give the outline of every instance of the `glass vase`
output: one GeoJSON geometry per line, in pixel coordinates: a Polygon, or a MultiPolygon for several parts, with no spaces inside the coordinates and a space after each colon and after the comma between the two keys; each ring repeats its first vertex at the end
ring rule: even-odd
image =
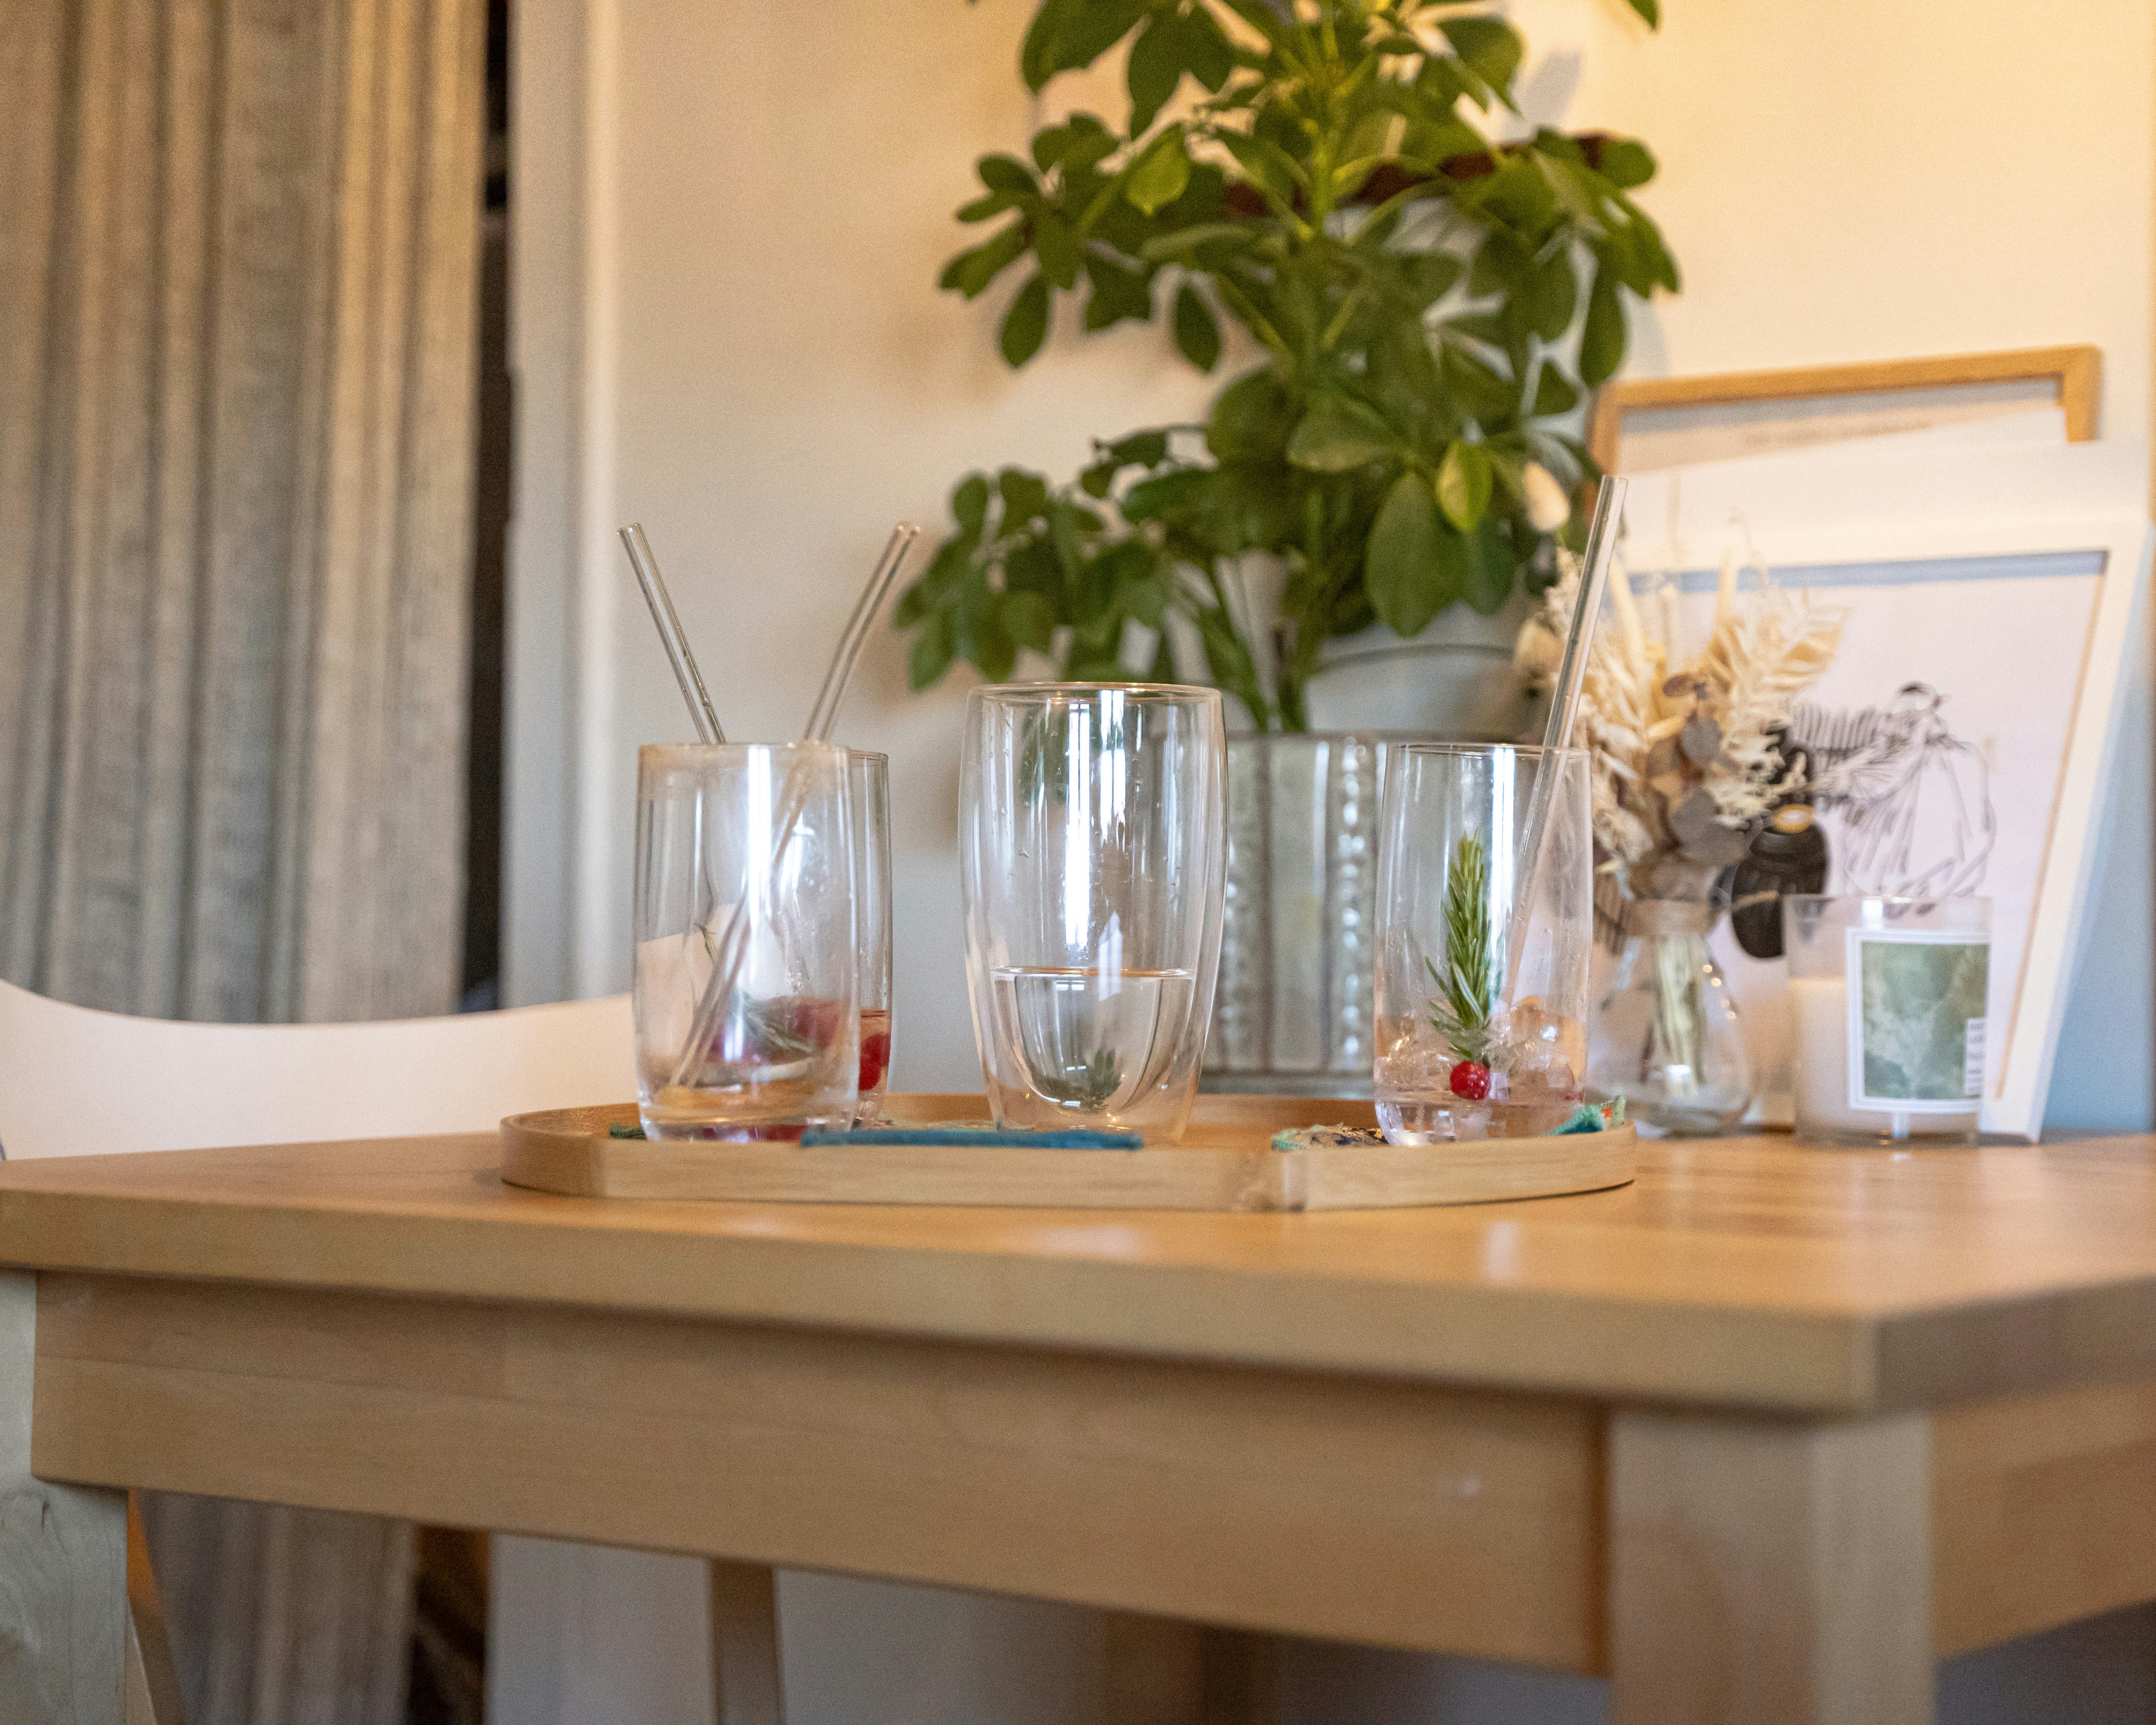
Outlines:
{"type": "Polygon", "coordinates": [[[1746,1031],[1728,984],[1707,945],[1716,913],[1705,901],[1640,899],[1626,909],[1626,942],[1610,988],[1598,1009],[1589,1064],[1589,1088],[1599,1096],[1625,1095],[1630,1118],[1675,1136],[1712,1136],[1733,1130],[1748,1107],[1753,1091],[1752,1064],[1746,1031]]]}

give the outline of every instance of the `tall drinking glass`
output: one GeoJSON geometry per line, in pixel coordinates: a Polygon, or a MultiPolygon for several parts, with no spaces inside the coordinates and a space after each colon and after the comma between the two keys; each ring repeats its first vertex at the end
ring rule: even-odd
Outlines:
{"type": "Polygon", "coordinates": [[[887,1088],[891,1059],[893,959],[891,910],[891,843],[888,762],[884,754],[849,750],[848,774],[853,841],[857,981],[860,1033],[857,1122],[878,1119],[887,1088]]]}
{"type": "Polygon", "coordinates": [[[1210,1014],[1219,956],[1224,866],[1224,733],[1219,692],[1175,685],[1065,684],[983,687],[970,695],[961,777],[962,860],[968,988],[989,1102],[998,1123],[1019,1127],[1094,1127],[1179,1137],[1191,1110],[1210,1014]]]}
{"type": "Polygon", "coordinates": [[[1586,752],[1506,746],[1402,745],[1391,751],[1381,798],[1374,1082],[1379,1122],[1390,1142],[1405,1143],[1540,1134],[1562,1123],[1584,1099],[1592,920],[1592,834],[1586,752]],[[1554,773],[1541,864],[1530,873],[1525,826],[1536,778],[1554,773]],[[1518,950],[1518,977],[1505,975],[1509,952],[1518,950]],[[1527,919],[1523,940],[1512,937],[1517,918],[1527,919]]]}
{"type": "Polygon", "coordinates": [[[633,994],[642,1122],[649,1137],[742,1141],[797,1138],[806,1126],[846,1127],[854,1118],[860,1058],[854,866],[847,751],[829,744],[651,746],[639,750],[633,994]]]}

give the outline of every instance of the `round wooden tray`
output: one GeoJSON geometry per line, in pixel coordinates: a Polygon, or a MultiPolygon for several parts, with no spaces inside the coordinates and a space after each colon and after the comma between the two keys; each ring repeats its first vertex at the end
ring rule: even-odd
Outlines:
{"type": "MultiPolygon", "coordinates": [[[[588,1196],[749,1201],[1179,1209],[1255,1212],[1455,1204],[1557,1195],[1620,1186],[1634,1178],[1637,1139],[1630,1125],[1599,1133],[1466,1141],[1429,1146],[1354,1145],[1273,1150],[1272,1134],[1295,1127],[1375,1125],[1369,1101],[1260,1096],[1202,1096],[1182,1143],[1127,1151],[904,1145],[815,1147],[613,1138],[609,1127],[637,1120],[634,1105],[621,1104],[512,1116],[501,1122],[502,1178],[519,1187],[588,1196]]],[[[986,1119],[988,1107],[981,1096],[901,1094],[886,1098],[886,1114],[896,1124],[986,1119]]]]}

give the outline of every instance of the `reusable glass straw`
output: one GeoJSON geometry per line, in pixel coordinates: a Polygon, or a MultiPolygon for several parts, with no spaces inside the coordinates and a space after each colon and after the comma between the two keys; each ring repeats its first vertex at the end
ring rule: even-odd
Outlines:
{"type": "Polygon", "coordinates": [[[723,743],[726,739],[641,524],[634,522],[619,531],[700,740],[706,743],[723,743]]]}
{"type": "MultiPolygon", "coordinates": [[[[847,624],[810,715],[802,741],[827,743],[868,632],[921,530],[903,521],[894,529],[847,624]]],[[[701,996],[670,1082],[686,1085],[701,1063],[733,991],[748,948],[745,906],[737,909],[721,938],[710,978],[701,996]]],[[[791,773],[780,810],[773,857],[782,855],[793,838],[805,799],[805,789],[791,773]]]]}
{"type": "MultiPolygon", "coordinates": [[[[1628,483],[1622,476],[1605,475],[1600,482],[1584,554],[1582,573],[1565,649],[1553,686],[1543,741],[1546,751],[1568,747],[1593,638],[1614,557],[1628,483]]],[[[1530,796],[1522,843],[1521,906],[1532,904],[1543,862],[1555,773],[1537,773],[1530,796]]],[[[1527,917],[1523,913],[1511,917],[1502,990],[1508,1004],[1512,999],[1527,933],[1527,917]]]]}

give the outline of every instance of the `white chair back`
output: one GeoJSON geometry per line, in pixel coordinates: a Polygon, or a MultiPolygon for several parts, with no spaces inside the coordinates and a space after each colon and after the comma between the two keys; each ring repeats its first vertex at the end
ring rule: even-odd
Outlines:
{"type": "Polygon", "coordinates": [[[492,1129],[504,1113],[613,1101],[634,1094],[631,1023],[627,997],[416,1020],[312,1024],[218,1024],[147,1019],[74,1007],[0,983],[0,1150],[12,1158],[492,1129]]]}

